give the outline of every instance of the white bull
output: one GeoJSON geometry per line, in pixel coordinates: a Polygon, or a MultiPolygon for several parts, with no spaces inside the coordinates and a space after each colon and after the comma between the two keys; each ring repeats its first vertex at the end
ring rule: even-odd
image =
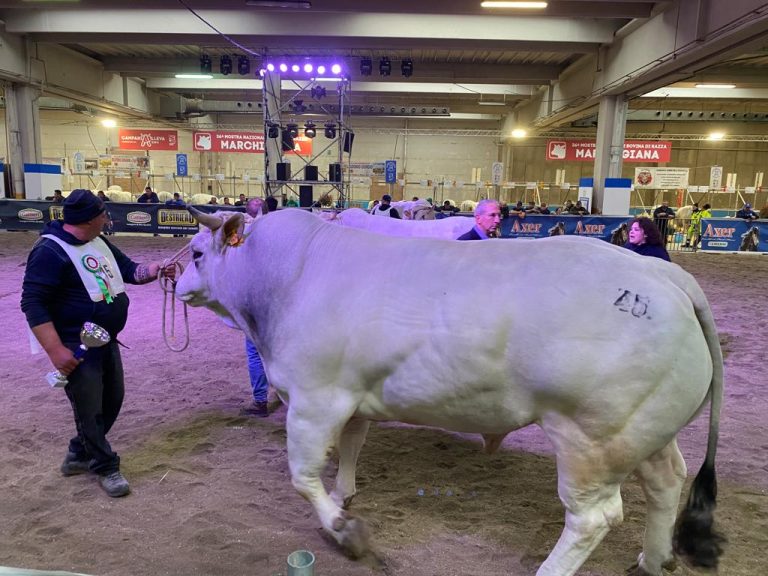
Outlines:
{"type": "Polygon", "coordinates": [[[390,236],[432,238],[455,239],[471,229],[475,222],[474,218],[464,217],[445,218],[438,220],[430,220],[420,221],[381,217],[374,216],[358,208],[351,208],[338,213],[323,212],[318,215],[325,221],[347,227],[361,229],[390,236]]]}
{"type": "Polygon", "coordinates": [[[398,211],[402,219],[411,220],[435,220],[435,213],[433,205],[425,200],[416,200],[414,201],[399,201],[391,203],[392,207],[398,211]]]}
{"type": "Polygon", "coordinates": [[[659,259],[642,257],[602,241],[563,236],[523,243],[511,241],[467,242],[388,237],[329,225],[301,210],[287,210],[255,219],[241,244],[242,214],[195,215],[206,227],[190,241],[194,263],[183,273],[176,291],[192,306],[205,306],[233,321],[255,342],[262,355],[270,382],[288,402],[287,427],[288,456],[293,485],[313,506],[325,530],[354,556],[366,551],[364,524],[344,509],[355,494],[355,467],[370,421],[400,421],[480,434],[495,447],[508,432],[535,423],[546,432],[557,458],[559,496],[567,512],[561,538],[536,574],[540,576],[572,576],[613,526],[622,522],[621,483],[634,471],[646,495],[648,520],[636,574],[658,576],[673,563],[673,528],[675,550],[697,565],[716,567],[722,540],[712,529],[716,487],[714,466],[723,381],[722,357],[711,311],[697,282],[679,267],[659,259]],[[711,399],[712,406],[706,458],[675,529],[677,507],[687,469],[676,442],[676,435],[711,399]],[[331,448],[339,452],[339,469],[331,495],[320,480],[331,448]],[[550,313],[542,316],[540,303],[545,303],[550,313]],[[338,299],[324,298],[329,293],[345,295],[338,299]]]}

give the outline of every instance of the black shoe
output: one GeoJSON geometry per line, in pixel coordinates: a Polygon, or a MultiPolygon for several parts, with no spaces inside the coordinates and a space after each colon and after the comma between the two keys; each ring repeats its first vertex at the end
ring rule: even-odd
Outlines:
{"type": "Polygon", "coordinates": [[[101,486],[109,496],[115,498],[124,496],[130,493],[130,488],[128,482],[120,472],[116,471],[107,475],[99,477],[99,482],[101,486]]]}
{"type": "Polygon", "coordinates": [[[90,460],[86,459],[81,459],[76,453],[68,452],[63,463],[62,463],[60,468],[62,475],[69,476],[81,474],[89,472],[90,460]]]}
{"type": "Polygon", "coordinates": [[[269,413],[268,406],[266,401],[262,401],[260,402],[254,401],[251,405],[242,410],[244,414],[256,416],[261,417],[268,417],[269,413]]]}

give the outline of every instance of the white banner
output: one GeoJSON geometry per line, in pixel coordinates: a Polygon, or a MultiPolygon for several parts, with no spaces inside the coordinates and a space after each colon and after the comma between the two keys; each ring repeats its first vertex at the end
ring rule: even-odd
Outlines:
{"type": "Polygon", "coordinates": [[[640,189],[684,189],[688,187],[689,172],[689,168],[659,167],[635,167],[634,187],[640,189]]]}

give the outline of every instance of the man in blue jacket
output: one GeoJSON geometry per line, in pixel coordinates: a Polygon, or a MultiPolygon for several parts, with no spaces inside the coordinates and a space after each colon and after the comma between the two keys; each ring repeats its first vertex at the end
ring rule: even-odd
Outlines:
{"type": "MultiPolygon", "coordinates": [[[[52,221],[46,225],[28,258],[22,289],[21,307],[33,334],[55,368],[67,377],[66,394],[72,406],[77,433],[69,442],[69,449],[60,469],[65,476],[90,472],[98,475],[101,486],[110,497],[126,496],[130,491],[128,483],[119,471],[120,459],[105,437],[118,417],[124,394],[123,371],[117,337],[126,324],[129,302],[123,284],[145,284],[157,278],[161,268],[160,262],[139,265],[100,235],[107,219],[104,203],[89,190],[73,190],[63,204],[63,221],[52,221]],[[93,322],[109,332],[112,341],[102,347],[89,349],[81,360],[76,359],[73,353],[80,344],[80,332],[84,322],[93,322]]],[[[170,266],[166,275],[173,277],[174,271],[170,266]]]]}
{"type": "Polygon", "coordinates": [[[501,210],[499,204],[496,200],[488,199],[484,199],[479,202],[474,210],[475,223],[474,227],[470,230],[456,239],[461,240],[482,240],[490,238],[496,234],[501,221],[501,210]]]}

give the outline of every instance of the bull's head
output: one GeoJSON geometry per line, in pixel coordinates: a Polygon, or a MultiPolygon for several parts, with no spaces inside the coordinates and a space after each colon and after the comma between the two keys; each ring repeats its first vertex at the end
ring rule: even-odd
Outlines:
{"type": "Polygon", "coordinates": [[[222,305],[220,292],[225,288],[225,275],[217,273],[228,252],[226,251],[238,249],[245,239],[243,233],[245,224],[244,215],[239,212],[219,212],[215,214],[203,213],[192,207],[188,207],[189,212],[205,227],[191,239],[190,246],[192,257],[192,264],[185,269],[176,287],[177,295],[181,300],[192,306],[205,306],[224,318],[231,318],[222,305]]]}

